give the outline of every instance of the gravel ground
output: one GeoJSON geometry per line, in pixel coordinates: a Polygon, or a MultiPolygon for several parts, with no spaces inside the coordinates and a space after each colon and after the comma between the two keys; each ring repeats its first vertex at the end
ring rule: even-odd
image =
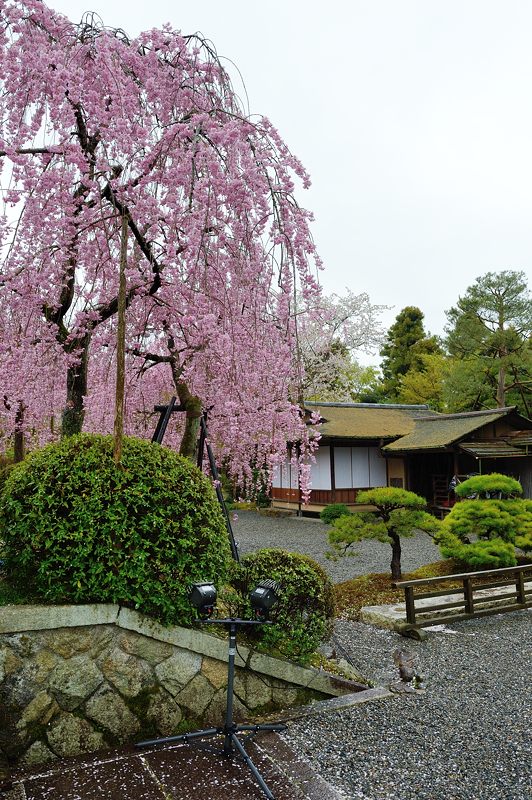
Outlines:
{"type": "MultiPolygon", "coordinates": [[[[290,551],[303,553],[312,557],[326,569],[334,582],[340,582],[364,574],[375,572],[386,572],[390,570],[391,548],[388,544],[367,540],[360,543],[355,547],[357,555],[332,561],[325,557],[325,552],[329,549],[327,533],[328,527],[317,518],[299,517],[274,517],[264,516],[253,511],[239,511],[237,520],[232,523],[235,536],[241,555],[265,547],[281,547],[290,551]]],[[[405,538],[402,543],[402,563],[403,571],[407,572],[442,558],[439,551],[427,534],[421,532],[413,536],[405,538]]]]}
{"type": "Polygon", "coordinates": [[[531,612],[523,611],[459,623],[430,634],[427,640],[419,643],[360,623],[340,622],[335,635],[358,666],[379,685],[387,685],[398,676],[391,657],[396,648],[413,653],[426,687],[424,691],[411,694],[397,694],[385,699],[365,703],[344,711],[294,722],[284,735],[293,748],[323,777],[350,799],[381,800],[531,800],[532,786],[530,709],[531,705],[532,624],[531,612]]]}
{"type": "MultiPolygon", "coordinates": [[[[388,686],[398,678],[392,655],[397,648],[414,656],[417,671],[423,678],[424,690],[364,703],[343,711],[294,721],[284,736],[297,753],[348,800],[532,800],[532,783],[530,710],[532,706],[532,611],[523,611],[453,624],[430,632],[423,643],[405,639],[394,633],[356,622],[338,621],[331,645],[376,686],[388,686]]],[[[251,512],[241,512],[233,527],[242,554],[263,547],[278,546],[310,555],[325,567],[336,583],[363,573],[388,571],[391,548],[377,542],[363,542],[357,547],[358,557],[331,562],[324,557],[328,546],[325,526],[318,520],[306,518],[267,518],[251,512]]],[[[403,569],[407,571],[441,558],[427,534],[419,534],[403,542],[403,569]]]]}

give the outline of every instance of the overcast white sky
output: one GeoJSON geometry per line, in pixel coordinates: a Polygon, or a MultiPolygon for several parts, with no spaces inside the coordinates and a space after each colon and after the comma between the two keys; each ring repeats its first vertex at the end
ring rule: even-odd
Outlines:
{"type": "Polygon", "coordinates": [[[394,306],[383,319],[388,326],[404,305],[417,305],[425,312],[427,330],[441,335],[445,322],[444,313],[480,274],[507,269],[523,269],[532,283],[532,5],[530,0],[272,0],[264,4],[246,0],[204,0],[193,2],[102,0],[48,0],[48,4],[77,23],[85,10],[97,11],[108,26],[121,27],[131,35],[167,22],[186,33],[200,31],[214,42],[219,54],[235,62],[243,77],[252,113],[266,114],[312,175],[313,187],[297,199],[317,215],[313,233],[326,268],[320,277],[326,292],[368,292],[373,303],[394,306]]]}

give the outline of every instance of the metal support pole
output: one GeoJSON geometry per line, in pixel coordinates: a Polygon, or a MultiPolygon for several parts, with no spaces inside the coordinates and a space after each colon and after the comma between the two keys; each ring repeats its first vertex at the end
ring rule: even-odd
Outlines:
{"type": "Polygon", "coordinates": [[[234,680],[237,631],[239,627],[252,626],[260,624],[271,624],[264,621],[228,618],[220,620],[204,620],[208,624],[223,624],[229,632],[227,688],[227,698],[224,727],[205,729],[186,734],[156,739],[145,740],[136,744],[139,748],[177,742],[188,743],[196,739],[213,737],[220,735],[224,736],[222,754],[228,758],[238,753],[252,773],[265,796],[270,800],[276,800],[238,737],[239,732],[254,733],[262,731],[280,731],[285,730],[287,726],[283,723],[273,723],[250,725],[236,725],[233,718],[234,680]]]}
{"type": "Polygon", "coordinates": [[[232,621],[229,625],[228,668],[227,696],[226,711],[224,729],[225,734],[224,739],[223,751],[226,756],[232,755],[233,751],[233,735],[235,731],[235,727],[233,719],[234,678],[236,647],[236,624],[232,621]]]}

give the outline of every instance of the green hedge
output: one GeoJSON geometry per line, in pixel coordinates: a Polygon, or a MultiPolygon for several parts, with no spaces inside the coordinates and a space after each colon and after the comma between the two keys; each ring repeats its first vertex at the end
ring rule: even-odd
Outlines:
{"type": "Polygon", "coordinates": [[[332,504],[325,507],[320,513],[320,519],[326,524],[332,524],[338,518],[352,514],[346,504],[340,503],[332,504]]]}
{"type": "Polygon", "coordinates": [[[112,437],[81,434],[43,448],[12,469],[0,496],[0,537],[5,543],[3,555],[7,573],[18,583],[26,581],[45,602],[110,602],[132,607],[166,622],[186,625],[193,617],[187,597],[190,583],[202,580],[225,581],[230,560],[230,551],[223,517],[210,482],[192,463],[166,448],[141,440],[125,437],[121,467],[114,464],[112,454],[112,437]]]}
{"type": "Polygon", "coordinates": [[[252,613],[247,596],[260,579],[271,578],[280,584],[279,601],[271,611],[272,626],[259,626],[252,630],[252,637],[257,639],[262,649],[302,663],[307,663],[310,656],[331,631],[334,611],[333,585],[324,569],[310,557],[276,548],[260,550],[245,556],[236,571],[232,583],[239,593],[241,601],[240,613],[248,616],[252,613]]]}

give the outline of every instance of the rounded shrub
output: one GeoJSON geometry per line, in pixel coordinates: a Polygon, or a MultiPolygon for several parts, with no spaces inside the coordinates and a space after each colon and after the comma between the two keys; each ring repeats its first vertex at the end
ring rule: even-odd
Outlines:
{"type": "Polygon", "coordinates": [[[524,500],[517,496],[523,493],[520,483],[509,477],[495,473],[482,476],[475,476],[460,484],[457,491],[464,499],[455,504],[443,523],[437,541],[444,556],[458,559],[477,569],[514,566],[517,562],[517,548],[525,552],[532,552],[532,504],[530,500],[524,500]]]}
{"type": "Polygon", "coordinates": [[[350,515],[351,513],[348,507],[342,503],[338,503],[334,504],[331,504],[325,507],[320,513],[320,519],[327,524],[331,524],[340,517],[350,515]]]}
{"type": "Polygon", "coordinates": [[[457,496],[461,498],[496,499],[519,497],[523,492],[521,484],[513,478],[499,473],[492,473],[484,475],[476,475],[469,478],[456,486],[454,491],[457,496]]]}
{"type": "Polygon", "coordinates": [[[5,543],[4,554],[7,572],[18,582],[25,580],[43,600],[54,602],[110,602],[132,607],[166,622],[181,624],[191,621],[193,617],[188,600],[190,583],[205,580],[224,582],[230,561],[230,551],[224,519],[210,482],[191,462],[168,449],[146,441],[125,437],[123,445],[122,463],[118,467],[113,460],[113,439],[109,436],[81,434],[63,440],[35,452],[11,471],[0,497],[0,537],[5,543]]]}
{"type": "MultiPolygon", "coordinates": [[[[260,626],[252,630],[262,649],[305,664],[323,639],[330,633],[334,611],[333,585],[324,569],[310,557],[276,548],[260,550],[243,558],[236,578],[233,583],[247,603],[248,595],[260,579],[271,578],[279,583],[279,599],[271,612],[270,619],[275,624],[260,626]]],[[[243,610],[245,614],[251,614],[249,603],[243,610]]]]}

